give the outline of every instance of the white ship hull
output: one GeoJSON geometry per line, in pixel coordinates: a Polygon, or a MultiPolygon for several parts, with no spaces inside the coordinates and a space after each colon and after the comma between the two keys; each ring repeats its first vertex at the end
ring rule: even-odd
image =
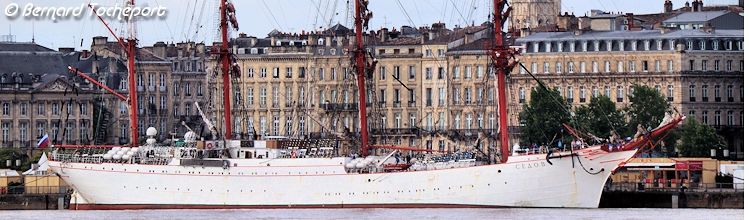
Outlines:
{"type": "Polygon", "coordinates": [[[634,155],[637,151],[607,152],[594,147],[575,151],[580,157],[572,156],[550,159],[552,164],[547,163],[546,154],[511,156],[507,163],[446,169],[400,172],[355,174],[346,172],[344,165],[345,158],[273,159],[230,159],[232,166],[226,170],[220,167],[194,167],[177,165],[176,159],[169,165],[154,165],[107,163],[79,163],[50,161],[50,167],[75,189],[70,205],[70,209],[134,209],[157,208],[293,208],[388,207],[569,207],[594,208],[598,206],[605,182],[616,168],[634,155]]]}

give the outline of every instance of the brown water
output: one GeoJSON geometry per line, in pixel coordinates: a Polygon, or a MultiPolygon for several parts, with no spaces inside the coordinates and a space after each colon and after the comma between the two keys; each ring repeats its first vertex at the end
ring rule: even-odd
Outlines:
{"type": "Polygon", "coordinates": [[[110,220],[121,219],[219,219],[223,220],[236,219],[377,219],[381,220],[398,219],[515,219],[604,219],[608,220],[625,219],[648,219],[671,220],[700,219],[744,219],[744,209],[559,209],[493,208],[491,209],[258,209],[236,210],[132,210],[110,211],[53,211],[49,210],[39,211],[0,211],[0,219],[18,220],[25,219],[102,219],[110,220]]]}

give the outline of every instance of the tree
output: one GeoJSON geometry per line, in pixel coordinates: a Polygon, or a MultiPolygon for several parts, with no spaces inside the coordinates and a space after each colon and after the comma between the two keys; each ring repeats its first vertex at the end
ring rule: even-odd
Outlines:
{"type": "Polygon", "coordinates": [[[577,107],[575,110],[574,120],[573,120],[575,128],[584,132],[588,132],[599,138],[607,138],[612,130],[613,130],[620,134],[625,131],[626,125],[624,113],[621,109],[617,109],[615,103],[611,101],[610,97],[603,95],[599,95],[599,96],[591,98],[591,101],[586,105],[577,107]]]}
{"type": "Polygon", "coordinates": [[[17,169],[21,168],[16,166],[16,160],[21,160],[24,156],[20,149],[17,148],[5,147],[4,148],[0,148],[0,167],[14,169],[19,170],[17,169]],[[6,161],[8,160],[12,161],[11,162],[11,166],[9,167],[6,166],[6,161]]]}
{"type": "Polygon", "coordinates": [[[518,117],[520,125],[521,141],[522,146],[528,146],[532,144],[537,144],[541,145],[550,144],[559,140],[563,140],[563,143],[567,143],[567,139],[572,139],[563,136],[563,123],[568,123],[571,117],[570,112],[571,106],[558,92],[554,92],[545,87],[542,83],[531,91],[531,99],[528,103],[523,104],[523,108],[518,117]]]}
{"type": "Polygon", "coordinates": [[[717,134],[715,128],[709,125],[698,122],[694,117],[689,117],[687,121],[680,130],[680,143],[676,146],[679,151],[680,156],[687,157],[710,157],[709,153],[711,149],[715,149],[719,152],[727,146],[725,139],[717,134]]]}
{"type": "MultiPolygon", "coordinates": [[[[663,118],[666,112],[670,112],[670,104],[662,94],[658,90],[642,85],[635,84],[633,87],[633,92],[628,97],[630,101],[629,104],[625,109],[629,120],[627,127],[627,132],[623,135],[631,137],[636,134],[638,125],[640,125],[644,128],[654,128],[659,125],[663,118]]],[[[673,152],[676,136],[671,134],[662,141],[664,149],[656,149],[656,151],[667,152],[673,152]]]]}
{"type": "Polygon", "coordinates": [[[630,136],[635,134],[637,131],[637,126],[641,125],[645,128],[650,127],[654,128],[659,125],[666,112],[670,112],[670,104],[658,90],[646,86],[635,84],[632,94],[628,96],[630,101],[628,106],[624,108],[629,118],[628,129],[626,135],[630,136]]]}

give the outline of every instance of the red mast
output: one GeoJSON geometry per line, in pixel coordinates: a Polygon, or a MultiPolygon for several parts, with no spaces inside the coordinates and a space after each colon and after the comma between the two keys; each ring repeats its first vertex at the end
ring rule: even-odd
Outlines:
{"type": "Polygon", "coordinates": [[[230,71],[233,71],[230,67],[231,57],[232,53],[229,51],[228,32],[228,27],[230,22],[234,29],[238,29],[238,26],[235,15],[235,9],[233,5],[226,0],[220,0],[221,20],[221,25],[220,23],[221,30],[222,44],[219,52],[215,52],[212,54],[219,54],[219,59],[221,60],[223,81],[223,89],[225,129],[225,139],[232,139],[232,128],[230,94],[230,71]]]}
{"type": "Polygon", "coordinates": [[[225,139],[232,139],[231,103],[229,98],[230,94],[229,87],[229,59],[230,53],[228,50],[228,24],[227,19],[226,0],[221,0],[221,30],[222,44],[220,53],[220,57],[222,65],[223,81],[223,90],[225,126],[225,139]]]}
{"type": "Polygon", "coordinates": [[[360,124],[362,139],[361,146],[362,152],[362,156],[367,156],[369,147],[368,142],[366,106],[365,69],[372,69],[375,64],[369,65],[366,61],[366,53],[363,44],[363,34],[362,32],[363,26],[368,26],[368,21],[372,15],[367,8],[369,0],[356,0],[355,7],[355,19],[356,43],[355,48],[352,52],[356,61],[356,68],[358,79],[359,106],[360,120],[360,124]]]}
{"type": "MultiPolygon", "coordinates": [[[[129,39],[127,39],[128,45],[128,50],[127,48],[128,56],[129,82],[129,91],[131,110],[131,119],[132,147],[138,147],[138,130],[137,107],[137,98],[135,80],[135,61],[136,43],[134,21],[133,22],[134,17],[131,17],[129,21],[130,30],[129,31],[129,39]]],[[[134,6],[134,0],[131,0],[131,6],[134,6]]]]}
{"type": "Polygon", "coordinates": [[[517,53],[517,50],[510,49],[504,42],[505,33],[502,30],[511,10],[512,12],[512,7],[508,6],[506,12],[503,7],[507,4],[506,0],[494,0],[494,30],[495,38],[494,47],[489,49],[490,56],[495,60],[495,68],[497,76],[497,87],[498,107],[500,127],[500,137],[501,159],[502,163],[507,162],[509,154],[508,120],[507,114],[506,84],[506,74],[509,74],[516,64],[516,61],[508,62],[511,56],[517,53]]]}

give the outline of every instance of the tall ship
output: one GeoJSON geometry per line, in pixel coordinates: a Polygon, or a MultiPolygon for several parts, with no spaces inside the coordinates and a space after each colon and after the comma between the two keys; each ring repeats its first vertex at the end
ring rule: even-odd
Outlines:
{"type": "MultiPolygon", "coordinates": [[[[138,145],[137,114],[131,113],[132,146],[55,146],[47,162],[51,170],[64,179],[74,189],[69,209],[215,209],[238,208],[335,208],[498,207],[558,207],[597,208],[604,186],[611,174],[638,153],[654,145],[658,138],[667,134],[685,118],[678,114],[666,115],[660,125],[632,139],[597,145],[587,145],[563,151],[529,152],[511,155],[507,130],[508,124],[505,76],[516,66],[518,49],[508,45],[502,28],[511,9],[504,0],[494,0],[494,42],[486,48],[497,74],[497,89],[500,142],[499,161],[476,157],[472,152],[437,153],[403,158],[396,156],[403,151],[429,152],[433,150],[393,146],[375,146],[368,143],[367,120],[361,120],[361,151],[357,154],[342,155],[336,147],[288,146],[274,140],[232,140],[229,92],[229,78],[234,70],[226,32],[230,25],[236,28],[235,8],[225,0],[221,0],[221,24],[223,43],[219,51],[213,52],[221,63],[224,83],[225,134],[222,139],[204,141],[192,131],[185,133],[183,142],[163,146],[156,143],[157,130],[149,127],[146,132],[149,137],[145,145],[138,145]],[[371,148],[384,148],[391,153],[385,155],[370,155],[371,148]]],[[[355,0],[356,44],[350,51],[358,82],[360,118],[366,119],[366,78],[378,63],[367,54],[363,39],[363,31],[372,15],[367,8],[368,0],[355,0]]],[[[126,40],[117,39],[129,54],[130,82],[134,82],[135,37],[131,34],[126,40]]],[[[137,109],[135,83],[129,83],[129,101],[132,110],[137,109]]]]}

